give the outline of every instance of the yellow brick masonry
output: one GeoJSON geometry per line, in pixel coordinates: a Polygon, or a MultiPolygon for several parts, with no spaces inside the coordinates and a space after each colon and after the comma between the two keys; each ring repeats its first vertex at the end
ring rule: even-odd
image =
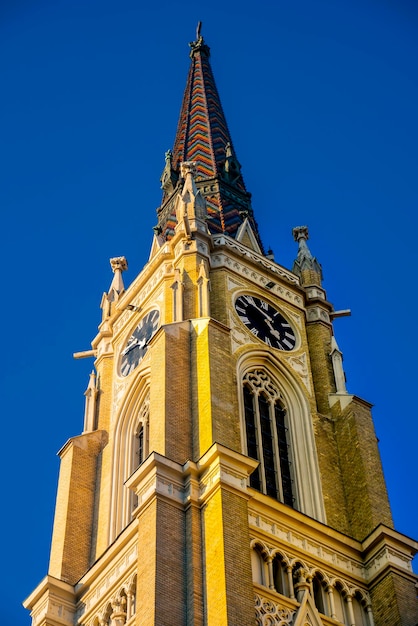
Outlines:
{"type": "Polygon", "coordinates": [[[192,502],[186,507],[185,514],[185,550],[186,572],[186,623],[195,626],[203,626],[204,622],[203,591],[204,578],[202,564],[202,529],[200,508],[197,503],[192,502]]]}
{"type": "Polygon", "coordinates": [[[100,457],[96,479],[96,512],[93,531],[95,540],[92,544],[92,562],[107,549],[109,538],[109,525],[110,519],[109,510],[111,494],[111,490],[113,439],[113,432],[110,426],[113,397],[113,368],[114,362],[113,355],[106,355],[99,358],[96,363],[97,375],[99,383],[98,408],[98,428],[107,432],[109,437],[109,443],[104,448],[100,457]]]}
{"type": "Polygon", "coordinates": [[[56,506],[49,570],[50,575],[69,583],[74,584],[86,570],[90,564],[90,553],[93,524],[95,486],[97,458],[107,439],[106,434],[102,431],[96,431],[73,438],[65,445],[60,454],[61,464],[56,506]]]}
{"type": "Polygon", "coordinates": [[[392,528],[393,523],[377,444],[377,440],[370,411],[370,405],[355,396],[350,404],[338,418],[334,420],[336,438],[344,487],[351,534],[356,539],[363,540],[380,523],[392,528]]]}
{"type": "MultiPolygon", "coordinates": [[[[235,490],[223,482],[223,471],[219,473],[220,480],[208,495],[202,490],[204,501],[202,508],[203,538],[204,549],[203,562],[205,575],[207,626],[254,626],[254,599],[249,549],[244,546],[249,546],[248,508],[247,501],[248,497],[244,492],[235,490]]],[[[211,450],[220,449],[217,443],[211,450]]],[[[217,463],[217,457],[212,455],[212,460],[217,463]]],[[[231,471],[224,465],[226,473],[231,471]]],[[[212,484],[208,482],[207,489],[212,484]]]]}
{"type": "Polygon", "coordinates": [[[138,626],[169,626],[185,623],[186,599],[184,548],[185,534],[184,521],[184,513],[177,507],[155,497],[140,514],[138,518],[138,545],[137,622],[138,626]]]}
{"type": "Polygon", "coordinates": [[[193,378],[194,383],[193,394],[197,417],[194,421],[194,431],[198,433],[198,447],[195,453],[197,459],[216,441],[236,450],[240,450],[239,422],[236,418],[238,412],[231,356],[229,333],[228,329],[212,320],[207,318],[198,320],[192,320],[192,366],[195,371],[193,378]]]}
{"type": "Polygon", "coordinates": [[[150,346],[151,370],[150,403],[150,413],[152,417],[150,421],[149,449],[165,455],[177,462],[184,463],[186,459],[191,458],[192,452],[191,421],[190,417],[191,409],[190,352],[190,325],[188,321],[165,325],[154,338],[150,346]]]}

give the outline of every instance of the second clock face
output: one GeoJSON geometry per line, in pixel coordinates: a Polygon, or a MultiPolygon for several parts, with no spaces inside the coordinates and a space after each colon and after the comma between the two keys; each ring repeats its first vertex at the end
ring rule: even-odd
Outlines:
{"type": "Polygon", "coordinates": [[[121,376],[127,376],[137,367],[144,356],[148,348],[148,343],[157,330],[159,325],[159,311],[155,309],[151,311],[141,320],[136,328],[129,338],[121,354],[120,370],[121,376]]]}
{"type": "Polygon", "coordinates": [[[269,346],[278,349],[288,351],[294,349],[296,342],[296,336],[291,326],[278,310],[267,302],[257,297],[249,295],[240,295],[235,302],[235,309],[241,320],[252,333],[256,337],[264,342],[269,346]]]}

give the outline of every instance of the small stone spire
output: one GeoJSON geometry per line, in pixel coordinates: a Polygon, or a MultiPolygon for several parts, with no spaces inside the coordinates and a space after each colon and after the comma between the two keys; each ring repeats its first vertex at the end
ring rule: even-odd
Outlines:
{"type": "Polygon", "coordinates": [[[225,178],[230,184],[234,184],[234,183],[241,175],[241,166],[234,154],[232,145],[229,141],[225,147],[225,153],[224,174],[225,178]]]}
{"type": "Polygon", "coordinates": [[[333,368],[337,394],[347,394],[345,375],[342,363],[343,359],[343,355],[338,346],[334,336],[332,336],[331,341],[331,352],[330,354],[333,368]]]}
{"type": "Polygon", "coordinates": [[[178,198],[176,210],[177,225],[176,230],[183,229],[190,235],[190,229],[194,230],[196,229],[206,231],[207,229],[205,220],[207,216],[206,202],[199,190],[197,188],[195,182],[195,178],[197,171],[196,162],[182,162],[180,168],[181,176],[184,181],[184,185],[178,198]]]}
{"type": "Polygon", "coordinates": [[[312,284],[321,285],[322,277],[322,269],[315,257],[313,257],[307,245],[307,240],[309,239],[308,226],[300,226],[293,229],[293,235],[299,246],[298,254],[293,266],[292,271],[300,277],[302,284],[312,284]]]}
{"type": "Polygon", "coordinates": [[[167,150],[165,154],[165,166],[160,179],[161,187],[165,193],[170,194],[174,191],[176,185],[178,180],[178,174],[174,170],[172,166],[172,162],[173,154],[171,150],[167,150]]]}
{"type": "Polygon", "coordinates": [[[115,257],[110,259],[111,268],[114,273],[114,276],[107,295],[109,302],[112,302],[118,299],[120,295],[124,290],[124,285],[122,277],[122,272],[127,270],[128,266],[126,258],[123,256],[119,257],[115,257]]]}
{"type": "Polygon", "coordinates": [[[96,384],[96,376],[94,371],[90,372],[89,382],[87,388],[84,394],[85,398],[84,430],[84,432],[90,432],[94,430],[95,426],[96,405],[97,397],[98,392],[96,384]]]}

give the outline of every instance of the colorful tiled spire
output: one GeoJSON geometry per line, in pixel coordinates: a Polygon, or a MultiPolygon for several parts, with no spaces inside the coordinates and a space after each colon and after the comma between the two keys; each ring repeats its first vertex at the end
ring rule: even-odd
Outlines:
{"type": "Polygon", "coordinates": [[[244,219],[248,218],[261,250],[263,249],[251,206],[251,194],[247,192],[241,172],[241,166],[237,160],[209,61],[210,51],[200,33],[201,24],[199,22],[196,40],[189,44],[191,48],[191,62],[177,129],[173,151],[166,152],[166,163],[161,179],[163,194],[162,204],[158,211],[158,224],[155,230],[166,239],[171,238],[175,225],[174,200],[181,185],[180,164],[185,161],[196,162],[197,170],[195,182],[206,201],[208,213],[208,228],[212,234],[225,233],[234,238],[244,219]]]}

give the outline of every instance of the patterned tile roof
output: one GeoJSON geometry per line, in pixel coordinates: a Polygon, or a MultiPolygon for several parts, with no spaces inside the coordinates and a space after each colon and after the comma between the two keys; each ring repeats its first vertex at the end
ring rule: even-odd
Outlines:
{"type": "Polygon", "coordinates": [[[197,165],[196,184],[206,199],[208,210],[208,227],[213,234],[226,233],[233,238],[246,216],[250,220],[261,249],[263,249],[251,206],[251,196],[246,190],[239,163],[236,157],[232,142],[209,61],[210,50],[198,32],[197,41],[191,43],[191,62],[182,104],[173,151],[166,154],[166,165],[162,177],[163,198],[161,206],[158,210],[158,230],[167,239],[172,237],[176,221],[173,206],[180,174],[180,163],[184,161],[195,161],[197,165]]]}

